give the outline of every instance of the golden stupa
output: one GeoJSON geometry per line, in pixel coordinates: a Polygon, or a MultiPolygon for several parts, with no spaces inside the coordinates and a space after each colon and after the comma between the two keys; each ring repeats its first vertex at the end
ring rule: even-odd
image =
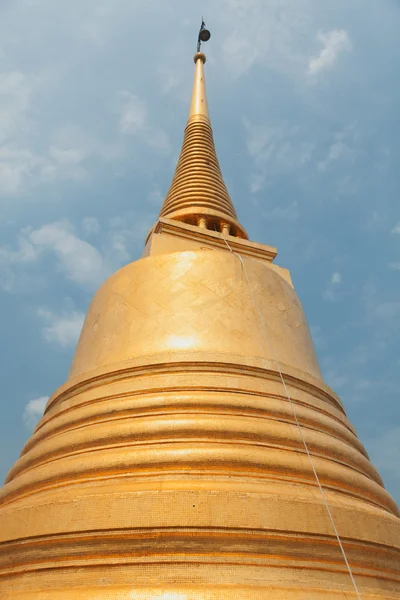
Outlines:
{"type": "Polygon", "coordinates": [[[67,382],[51,396],[44,415],[10,473],[1,494],[0,533],[0,600],[251,600],[392,600],[400,598],[400,522],[398,509],[369,460],[336,394],[324,383],[302,307],[292,285],[288,271],[275,265],[276,249],[247,240],[223,181],[213,142],[205,92],[203,53],[195,54],[195,82],[190,112],[176,173],[159,218],[148,237],[143,257],[119,270],[104,283],[94,297],[85,322],[67,382]]]}

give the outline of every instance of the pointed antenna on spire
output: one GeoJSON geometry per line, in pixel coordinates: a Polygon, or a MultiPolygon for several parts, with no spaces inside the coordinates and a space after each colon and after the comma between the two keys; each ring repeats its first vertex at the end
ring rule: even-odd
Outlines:
{"type": "Polygon", "coordinates": [[[199,53],[200,51],[201,46],[201,42],[205,42],[209,40],[211,36],[210,32],[207,28],[202,16],[202,21],[198,36],[197,52],[199,53]]]}

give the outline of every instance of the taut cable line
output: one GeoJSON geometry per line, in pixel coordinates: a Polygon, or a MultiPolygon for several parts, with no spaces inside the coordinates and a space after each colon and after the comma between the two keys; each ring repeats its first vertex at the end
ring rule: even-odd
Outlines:
{"type": "Polygon", "coordinates": [[[303,433],[302,427],[297,416],[295,407],[290,395],[278,360],[275,353],[273,345],[251,285],[245,264],[241,255],[233,251],[225,236],[220,234],[231,253],[236,256],[239,260],[246,278],[252,300],[260,321],[274,362],[276,366],[288,401],[306,453],[308,458],[323,501],[331,523],[346,566],[354,588],[358,600],[362,600],[361,596],[359,591],[344,547],[337,528],[322,485],[320,480],[313,460],[303,433]]]}

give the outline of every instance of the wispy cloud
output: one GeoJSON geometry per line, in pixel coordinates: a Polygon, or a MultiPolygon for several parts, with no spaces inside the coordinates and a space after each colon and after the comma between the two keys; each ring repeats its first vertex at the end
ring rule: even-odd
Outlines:
{"type": "Polygon", "coordinates": [[[182,84],[182,75],[179,70],[171,68],[171,66],[159,68],[159,73],[161,81],[161,89],[162,93],[167,94],[171,92],[177,88],[181,88],[182,84]]]}
{"type": "Polygon", "coordinates": [[[352,125],[334,134],[333,139],[328,151],[326,158],[318,162],[318,170],[323,171],[327,170],[328,167],[334,163],[345,160],[349,161],[353,161],[357,155],[358,133],[355,125],[352,125]]]}
{"type": "Polygon", "coordinates": [[[27,132],[30,126],[29,115],[29,111],[31,107],[31,103],[35,88],[35,78],[19,71],[0,72],[0,143],[8,142],[17,135],[27,132]]]}
{"type": "Polygon", "coordinates": [[[22,194],[28,186],[52,182],[59,178],[66,179],[83,179],[86,174],[83,164],[90,154],[100,154],[102,146],[99,142],[89,145],[87,140],[82,145],[83,135],[77,140],[76,127],[64,126],[55,131],[42,131],[43,138],[39,144],[35,137],[35,133],[40,124],[33,117],[35,96],[46,87],[48,80],[47,76],[29,75],[16,70],[0,74],[0,193],[7,196],[22,194]],[[75,139],[73,144],[70,140],[62,139],[67,131],[69,138],[73,132],[75,139]]]}
{"type": "Polygon", "coordinates": [[[389,268],[395,270],[400,270],[400,262],[396,262],[394,263],[390,263],[389,268]]]}
{"type": "Polygon", "coordinates": [[[4,196],[14,196],[20,193],[24,188],[25,184],[33,179],[39,180],[43,171],[48,163],[46,159],[34,153],[30,150],[26,148],[21,148],[10,143],[5,143],[0,149],[0,193],[4,196]]]}
{"type": "Polygon", "coordinates": [[[400,222],[399,223],[398,222],[392,230],[391,233],[396,235],[400,235],[400,222]]]}
{"type": "Polygon", "coordinates": [[[331,277],[326,287],[323,295],[324,299],[331,301],[335,301],[342,297],[343,291],[339,289],[342,283],[342,274],[339,272],[334,272],[331,277]]]}
{"type": "Polygon", "coordinates": [[[253,194],[259,191],[265,186],[269,175],[273,175],[291,172],[309,163],[313,154],[314,144],[302,138],[302,132],[298,126],[285,124],[278,126],[270,126],[252,123],[248,118],[243,119],[246,135],[246,145],[249,156],[253,158],[255,169],[250,178],[250,189],[253,194]]]}
{"type": "Polygon", "coordinates": [[[54,343],[64,348],[71,346],[75,346],[78,340],[81,331],[85,316],[83,313],[74,310],[67,313],[58,314],[50,310],[41,308],[37,312],[40,319],[44,321],[45,325],[42,331],[44,339],[50,343],[54,343]]]}
{"type": "Polygon", "coordinates": [[[24,409],[22,418],[24,423],[25,427],[31,431],[35,426],[38,421],[42,416],[44,412],[49,396],[43,396],[32,400],[27,403],[24,409]]]}
{"type": "Polygon", "coordinates": [[[282,219],[294,221],[299,218],[299,205],[297,201],[294,201],[289,204],[287,204],[280,206],[270,207],[272,208],[267,210],[268,218],[277,219],[282,219]]]}
{"type": "Polygon", "coordinates": [[[123,159],[124,152],[117,142],[112,140],[102,140],[88,134],[82,127],[69,123],[58,127],[52,135],[51,142],[47,151],[41,173],[41,182],[48,182],[59,180],[67,180],[82,181],[90,177],[91,166],[89,162],[94,159],[107,163],[123,159]]]}
{"type": "Polygon", "coordinates": [[[138,98],[138,96],[126,91],[122,91],[118,94],[121,101],[121,110],[119,120],[119,128],[122,134],[135,134],[143,131],[148,121],[148,113],[147,108],[144,102],[138,98]]]}
{"type": "Polygon", "coordinates": [[[84,235],[88,237],[93,236],[91,235],[96,234],[100,231],[100,227],[98,219],[94,217],[85,217],[82,221],[81,228],[84,235]]]}
{"type": "Polygon", "coordinates": [[[221,18],[226,32],[222,45],[222,50],[227,68],[233,78],[237,78],[249,73],[253,66],[257,64],[265,64],[270,69],[286,76],[299,73],[304,61],[303,55],[304,49],[304,31],[308,29],[312,15],[309,0],[275,0],[267,2],[263,0],[224,0],[221,18]]]}
{"type": "Polygon", "coordinates": [[[157,210],[139,216],[132,213],[112,218],[107,225],[101,236],[96,235],[101,231],[98,219],[84,218],[77,228],[67,219],[45,224],[36,229],[25,227],[18,234],[16,248],[8,246],[0,247],[0,288],[9,292],[20,292],[25,271],[32,273],[34,265],[38,270],[41,260],[47,256],[52,257],[54,266],[59,274],[83,288],[93,290],[99,287],[103,281],[117,269],[131,260],[134,254],[143,247],[143,243],[150,227],[157,217],[157,210]],[[102,243],[99,249],[83,237],[94,237],[102,243]]]}
{"type": "Polygon", "coordinates": [[[171,144],[165,131],[160,127],[152,125],[146,104],[136,95],[128,91],[120,91],[118,95],[120,108],[119,119],[119,131],[123,134],[140,136],[141,141],[145,144],[150,146],[163,153],[169,153],[171,150],[171,144]]]}
{"type": "Polygon", "coordinates": [[[343,29],[336,29],[326,32],[319,32],[318,37],[319,41],[323,44],[323,48],[319,54],[310,58],[308,66],[308,75],[315,76],[323,71],[332,68],[335,63],[341,54],[352,49],[352,44],[348,32],[343,29]]]}
{"type": "Polygon", "coordinates": [[[87,242],[81,239],[77,236],[71,223],[67,221],[62,221],[44,225],[37,230],[27,231],[27,238],[38,251],[50,251],[56,256],[60,267],[64,272],[67,278],[81,285],[92,287],[99,285],[104,279],[106,275],[106,268],[103,257],[97,249],[87,242]]]}
{"type": "Polygon", "coordinates": [[[387,323],[387,325],[394,326],[394,319],[396,322],[400,322],[400,301],[386,301],[376,305],[374,310],[376,317],[387,323]]]}
{"type": "Polygon", "coordinates": [[[3,136],[3,141],[0,147],[0,193],[6,196],[13,196],[20,195],[33,186],[50,184],[62,180],[85,181],[89,176],[90,170],[88,161],[93,158],[103,161],[112,161],[118,158],[122,160],[123,150],[115,143],[106,143],[90,137],[81,129],[74,125],[63,125],[47,136],[48,146],[37,149],[37,142],[31,144],[28,133],[29,128],[35,129],[38,125],[30,123],[28,127],[27,110],[18,110],[18,101],[17,107],[11,115],[9,111],[5,111],[6,118],[10,117],[10,123],[2,123],[1,104],[0,94],[0,143],[3,136]]]}
{"type": "Polygon", "coordinates": [[[30,227],[23,228],[20,232],[17,239],[17,249],[12,249],[8,247],[0,247],[0,269],[4,274],[13,269],[37,262],[43,254],[49,253],[56,257],[58,267],[68,279],[85,287],[93,288],[98,286],[110,272],[104,258],[96,248],[76,235],[73,225],[67,220],[44,225],[36,230],[30,227]]]}
{"type": "Polygon", "coordinates": [[[34,262],[37,258],[38,253],[36,248],[26,236],[26,230],[22,230],[19,235],[17,241],[18,249],[14,250],[6,246],[0,247],[0,267],[6,267],[13,264],[34,262]]]}

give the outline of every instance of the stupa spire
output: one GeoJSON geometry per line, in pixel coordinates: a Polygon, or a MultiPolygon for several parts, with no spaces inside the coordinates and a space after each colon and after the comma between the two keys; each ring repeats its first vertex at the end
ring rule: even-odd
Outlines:
{"type": "Polygon", "coordinates": [[[195,74],[190,108],[189,112],[188,123],[193,119],[197,120],[203,118],[210,122],[206,92],[204,65],[206,61],[206,56],[203,52],[198,52],[194,55],[195,69],[195,74]]]}
{"type": "MultiPolygon", "coordinates": [[[[182,148],[172,183],[160,212],[160,216],[181,221],[208,229],[219,231],[247,239],[247,234],[237,219],[237,215],[222,176],[215,148],[207,103],[204,67],[206,60],[205,54],[199,51],[194,55],[195,73],[193,89],[188,119],[185,130],[182,148]]],[[[201,41],[207,41],[210,35],[203,22],[200,30],[198,49],[201,41]]]]}

